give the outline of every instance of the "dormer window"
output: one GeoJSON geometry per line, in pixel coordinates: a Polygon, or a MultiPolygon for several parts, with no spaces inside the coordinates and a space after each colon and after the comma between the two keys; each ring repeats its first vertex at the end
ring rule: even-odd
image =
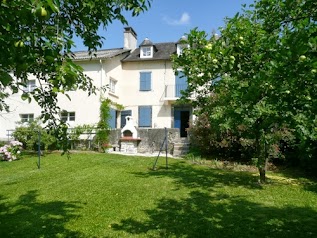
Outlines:
{"type": "Polygon", "coordinates": [[[152,58],[153,54],[153,46],[149,46],[145,47],[141,47],[141,58],[152,58]]]}
{"type": "Polygon", "coordinates": [[[178,56],[182,54],[184,49],[189,47],[190,46],[186,43],[187,39],[186,36],[182,36],[181,38],[177,43],[177,54],[178,56]]]}
{"type": "Polygon", "coordinates": [[[144,38],[146,39],[140,44],[140,58],[152,58],[153,56],[153,44],[148,38],[144,38]]]}

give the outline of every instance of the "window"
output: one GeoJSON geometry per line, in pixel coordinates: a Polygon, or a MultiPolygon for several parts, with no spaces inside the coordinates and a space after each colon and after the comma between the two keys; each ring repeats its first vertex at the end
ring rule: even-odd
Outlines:
{"type": "Polygon", "coordinates": [[[178,44],[177,47],[177,55],[180,56],[182,54],[184,49],[187,48],[188,48],[188,46],[184,44],[178,44]]]}
{"type": "Polygon", "coordinates": [[[130,110],[124,110],[122,111],[121,112],[121,128],[123,128],[126,124],[126,116],[132,116],[132,111],[130,110]]]}
{"type": "Polygon", "coordinates": [[[75,112],[71,112],[63,111],[61,113],[61,120],[65,122],[70,121],[75,121],[75,112]]]}
{"type": "Polygon", "coordinates": [[[189,45],[187,43],[187,38],[186,36],[182,36],[180,40],[177,43],[177,54],[178,56],[182,54],[184,49],[187,48],[189,48],[189,45]]]}
{"type": "Polygon", "coordinates": [[[110,81],[109,88],[111,89],[109,89],[111,93],[114,93],[115,95],[116,91],[116,87],[117,81],[111,78],[110,77],[110,81]]]}
{"type": "Polygon", "coordinates": [[[140,75],[140,91],[150,91],[151,89],[151,72],[141,72],[140,75]]]}
{"type": "Polygon", "coordinates": [[[34,114],[20,114],[21,122],[30,122],[34,120],[34,114]]]}
{"type": "Polygon", "coordinates": [[[23,91],[28,92],[32,92],[36,87],[36,85],[35,80],[28,80],[25,87],[24,86],[23,91]]]}
{"type": "Polygon", "coordinates": [[[139,127],[152,127],[152,106],[139,106],[139,127]]]}
{"type": "Polygon", "coordinates": [[[141,58],[151,58],[153,54],[152,51],[153,53],[152,48],[154,47],[150,46],[145,46],[141,47],[141,58]]]}
{"type": "Polygon", "coordinates": [[[175,76],[175,97],[181,97],[182,95],[182,91],[185,91],[186,90],[188,85],[187,82],[187,78],[182,71],[178,71],[178,75],[175,76]]]}
{"type": "Polygon", "coordinates": [[[112,108],[111,107],[109,112],[110,116],[108,119],[108,124],[111,129],[115,129],[117,125],[117,113],[115,109],[112,108]]]}

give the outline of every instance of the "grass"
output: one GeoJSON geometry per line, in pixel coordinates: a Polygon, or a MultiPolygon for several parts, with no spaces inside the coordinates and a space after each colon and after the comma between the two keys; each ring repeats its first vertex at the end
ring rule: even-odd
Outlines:
{"type": "Polygon", "coordinates": [[[155,171],[150,170],[154,162],[154,158],[101,154],[81,153],[72,155],[71,159],[55,154],[45,155],[41,162],[41,169],[37,169],[36,157],[28,156],[22,160],[11,162],[0,162],[0,237],[199,237],[317,237],[317,182],[308,179],[275,173],[268,173],[269,184],[259,186],[256,173],[215,168],[212,163],[194,164],[190,161],[169,159],[169,170],[164,169],[164,159],[159,159],[159,169],[155,171]]]}

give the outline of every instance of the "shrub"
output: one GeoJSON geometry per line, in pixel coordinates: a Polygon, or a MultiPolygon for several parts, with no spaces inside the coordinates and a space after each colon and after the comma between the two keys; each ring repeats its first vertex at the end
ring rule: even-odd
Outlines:
{"type": "Polygon", "coordinates": [[[2,155],[2,159],[8,161],[16,160],[20,154],[22,149],[22,143],[18,141],[11,141],[10,143],[5,145],[1,147],[0,148],[0,154],[2,155]]]}
{"type": "Polygon", "coordinates": [[[56,140],[54,136],[49,133],[49,132],[40,126],[39,120],[35,120],[26,124],[21,124],[21,126],[17,127],[13,133],[13,137],[17,140],[23,143],[23,147],[26,149],[31,150],[37,150],[39,138],[39,132],[40,134],[40,143],[41,149],[47,150],[49,149],[53,149],[56,144],[56,140]]]}
{"type": "MultiPolygon", "coordinates": [[[[253,131],[243,125],[239,125],[230,130],[220,131],[216,121],[215,123],[207,114],[200,114],[196,119],[194,123],[191,123],[189,130],[192,150],[199,150],[202,155],[210,155],[214,154],[232,158],[235,160],[242,160],[250,162],[256,153],[256,140],[255,142],[253,131]]],[[[285,155],[294,145],[295,138],[292,130],[285,127],[280,128],[276,127],[271,130],[265,136],[267,141],[266,156],[270,159],[279,159],[279,161],[283,161],[285,159],[285,155]]]]}

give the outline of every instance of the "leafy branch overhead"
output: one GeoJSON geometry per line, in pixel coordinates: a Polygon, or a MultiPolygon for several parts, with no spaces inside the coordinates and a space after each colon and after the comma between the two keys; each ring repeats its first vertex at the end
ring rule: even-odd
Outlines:
{"type": "Polygon", "coordinates": [[[56,117],[59,110],[57,103],[57,95],[61,93],[65,94],[67,90],[72,89],[83,90],[93,94],[96,89],[91,79],[84,74],[82,68],[74,63],[72,49],[74,43],[72,39],[76,36],[82,39],[90,54],[102,46],[102,38],[97,32],[100,26],[106,27],[114,20],[118,20],[127,25],[125,15],[128,11],[135,17],[150,7],[151,0],[118,0],[114,1],[102,0],[13,0],[2,0],[0,10],[0,110],[10,110],[5,99],[10,95],[21,92],[22,100],[35,100],[42,109],[41,119],[49,122],[49,125],[54,126],[59,123],[56,117]],[[31,92],[22,92],[30,75],[34,76],[40,86],[31,92]]]}

